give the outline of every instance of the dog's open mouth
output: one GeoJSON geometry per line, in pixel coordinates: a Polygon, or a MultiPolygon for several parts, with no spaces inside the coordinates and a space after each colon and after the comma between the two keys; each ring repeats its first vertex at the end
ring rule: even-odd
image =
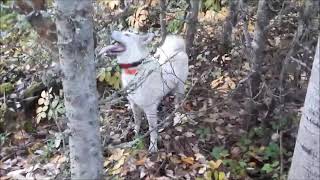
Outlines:
{"type": "Polygon", "coordinates": [[[112,46],[110,50],[109,51],[113,53],[118,53],[122,52],[126,50],[125,46],[121,43],[117,41],[114,41],[111,46],[112,46]]]}
{"type": "Polygon", "coordinates": [[[100,50],[99,55],[105,54],[103,55],[116,55],[120,53],[125,51],[126,49],[125,45],[124,45],[121,43],[117,41],[113,41],[113,43],[112,44],[105,47],[100,50]]]}

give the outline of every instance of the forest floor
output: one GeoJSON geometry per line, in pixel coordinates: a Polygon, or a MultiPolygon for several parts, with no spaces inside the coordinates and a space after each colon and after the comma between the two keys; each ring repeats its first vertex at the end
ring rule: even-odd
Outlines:
{"type": "MultiPolygon", "coordinates": [[[[181,110],[175,113],[171,125],[161,130],[159,144],[159,153],[151,154],[147,153],[148,138],[144,138],[129,148],[106,149],[104,163],[106,179],[212,179],[221,180],[225,178],[230,179],[275,179],[284,178],[289,168],[295,140],[295,135],[299,121],[307,83],[307,78],[302,79],[298,82],[300,88],[289,88],[284,104],[279,103],[279,95],[275,94],[278,86],[279,60],[285,56],[293,35],[290,31],[295,16],[285,16],[288,24],[282,24],[280,28],[276,28],[267,35],[271,44],[267,50],[264,77],[258,97],[249,97],[247,80],[250,75],[250,63],[244,55],[244,51],[238,36],[242,32],[235,32],[237,40],[233,47],[225,53],[221,49],[221,35],[222,20],[215,23],[200,22],[189,66],[190,72],[186,92],[193,88],[188,94],[181,110]],[[251,102],[255,107],[255,115],[248,113],[251,102]],[[279,38],[285,44],[276,43],[279,38]],[[283,38],[282,34],[288,35],[283,38]]],[[[56,122],[43,120],[31,131],[25,128],[1,134],[0,174],[2,180],[13,178],[20,179],[61,179],[69,176],[68,146],[59,127],[56,122]]],[[[108,110],[101,106],[101,130],[104,142],[123,143],[131,141],[135,138],[133,132],[133,118],[127,102],[125,101],[112,106],[108,110]]],[[[159,112],[163,118],[168,116],[173,112],[172,96],[167,96],[164,100],[159,112]]],[[[147,131],[147,124],[144,120],[141,135],[147,131]]],[[[34,108],[33,117],[37,116],[34,108]]],[[[15,123],[21,121],[17,117],[15,123]]],[[[46,94],[40,96],[45,99],[46,94]]],[[[22,126],[28,126],[27,122],[22,126]]]]}

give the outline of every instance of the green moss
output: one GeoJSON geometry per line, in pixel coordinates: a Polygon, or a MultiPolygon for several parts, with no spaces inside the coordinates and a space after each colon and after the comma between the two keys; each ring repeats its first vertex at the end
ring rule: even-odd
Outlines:
{"type": "Polygon", "coordinates": [[[13,84],[12,84],[8,82],[6,83],[2,83],[0,86],[0,94],[7,94],[13,91],[14,89],[14,88],[13,84]]]}

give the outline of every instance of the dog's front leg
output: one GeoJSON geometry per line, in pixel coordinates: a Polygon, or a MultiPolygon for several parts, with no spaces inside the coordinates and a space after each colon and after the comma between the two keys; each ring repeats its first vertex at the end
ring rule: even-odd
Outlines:
{"type": "Polygon", "coordinates": [[[145,111],[149,126],[149,131],[151,131],[150,135],[150,139],[149,152],[157,152],[158,150],[157,146],[158,132],[157,122],[158,122],[157,110],[157,106],[155,105],[152,106],[147,108],[145,111]]]}
{"type": "Polygon", "coordinates": [[[183,98],[185,89],[184,88],[184,84],[183,82],[179,82],[179,83],[175,90],[175,100],[174,98],[175,102],[174,100],[175,105],[175,109],[177,109],[179,107],[180,103],[182,103],[183,98]]]}
{"type": "Polygon", "coordinates": [[[131,102],[130,103],[133,113],[135,125],[134,127],[135,135],[138,135],[139,134],[142,118],[142,111],[135,103],[131,102]]]}

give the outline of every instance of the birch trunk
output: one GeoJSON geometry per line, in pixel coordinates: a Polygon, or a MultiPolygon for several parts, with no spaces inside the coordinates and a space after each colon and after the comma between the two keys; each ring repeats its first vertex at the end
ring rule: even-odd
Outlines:
{"type": "Polygon", "coordinates": [[[58,36],[59,57],[63,75],[63,85],[65,104],[68,119],[71,132],[69,139],[71,167],[71,179],[102,179],[102,152],[99,128],[98,113],[98,105],[96,83],[96,76],[94,58],[93,23],[93,9],[91,0],[56,0],[57,10],[57,16],[56,21],[58,36]]]}
{"type": "Polygon", "coordinates": [[[318,43],[314,59],[313,66],[304,105],[304,107],[301,119],[297,138],[294,152],[291,167],[289,173],[288,180],[320,180],[320,92],[320,74],[319,53],[319,49],[320,37],[318,37],[318,43]]]}
{"type": "Polygon", "coordinates": [[[193,44],[194,38],[197,28],[198,19],[199,7],[200,0],[190,0],[190,11],[189,11],[187,16],[186,37],[186,45],[188,53],[190,53],[191,48],[193,44]]]}

